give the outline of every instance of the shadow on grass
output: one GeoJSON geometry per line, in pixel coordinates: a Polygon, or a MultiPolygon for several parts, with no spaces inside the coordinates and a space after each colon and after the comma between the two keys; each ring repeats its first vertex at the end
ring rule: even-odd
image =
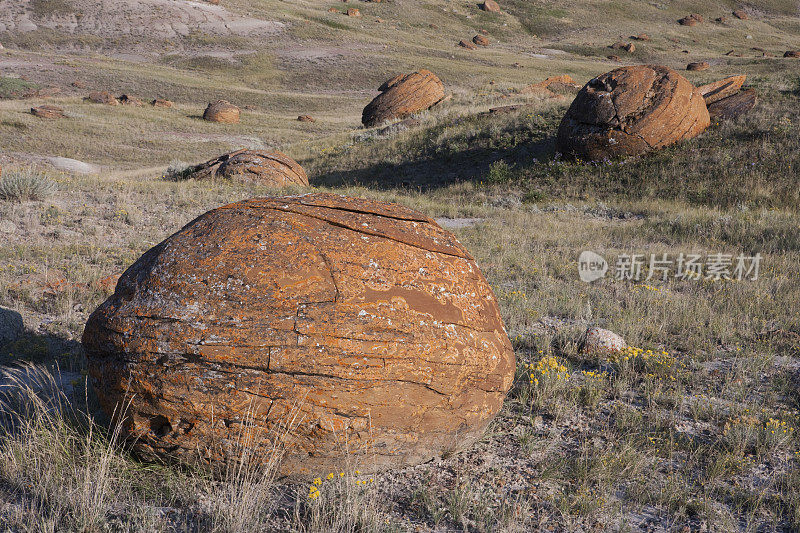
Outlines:
{"type": "Polygon", "coordinates": [[[362,186],[377,189],[393,189],[402,188],[427,191],[461,182],[502,181],[509,176],[493,175],[491,171],[494,165],[502,161],[506,169],[522,168],[538,161],[551,159],[555,151],[555,127],[530,124],[521,113],[516,116],[470,116],[410,132],[402,147],[389,148],[398,141],[388,136],[369,137],[370,133],[365,133],[366,141],[357,141],[349,148],[351,163],[345,168],[323,168],[314,180],[315,184],[329,187],[362,186]]]}

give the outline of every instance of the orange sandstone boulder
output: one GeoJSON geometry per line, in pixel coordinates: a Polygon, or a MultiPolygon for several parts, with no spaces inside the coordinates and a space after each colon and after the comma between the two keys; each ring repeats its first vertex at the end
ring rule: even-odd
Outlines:
{"type": "Polygon", "coordinates": [[[143,106],[143,102],[138,98],[127,94],[122,94],[118,99],[121,105],[126,105],[130,106],[139,107],[143,106]]]}
{"type": "Polygon", "coordinates": [[[472,42],[465,39],[463,39],[459,41],[458,45],[462,47],[470,50],[474,50],[477,49],[477,45],[472,42]]]}
{"type": "Polygon", "coordinates": [[[690,82],[673,70],[663,66],[643,65],[618,68],[591,80],[578,94],[561,122],[557,136],[556,149],[564,155],[589,160],[600,160],[642,154],[698,135],[710,125],[709,115],[702,95],[690,82]]]}
{"type": "Polygon", "coordinates": [[[311,477],[338,469],[343,462],[366,471],[417,464],[472,444],[499,410],[514,378],[515,358],[491,289],[468,251],[450,234],[426,216],[396,204],[324,194],[293,197],[268,197],[241,201],[207,212],[146,253],[120,277],[115,293],[90,316],[83,337],[91,378],[102,408],[111,415],[123,402],[127,407],[122,429],[140,458],[175,460],[218,472],[240,457],[243,446],[251,459],[266,465],[278,447],[285,450],[278,471],[284,475],[311,477]]]}
{"type": "Polygon", "coordinates": [[[746,75],[737,75],[697,87],[707,105],[737,93],[741,88],[746,80],[746,75]]]}
{"type": "Polygon", "coordinates": [[[486,0],[480,4],[480,8],[485,11],[491,12],[495,12],[499,13],[501,10],[499,4],[494,0],[486,0]]]}
{"type": "Polygon", "coordinates": [[[786,58],[800,58],[800,50],[789,50],[784,53],[783,57],[786,58]]]}
{"type": "Polygon", "coordinates": [[[303,168],[295,160],[280,152],[270,152],[262,150],[241,150],[226,154],[195,167],[186,173],[185,179],[237,179],[245,181],[251,181],[270,186],[285,186],[290,185],[309,186],[308,178],[303,168]]]}
{"type": "Polygon", "coordinates": [[[88,96],[83,99],[90,102],[114,106],[119,104],[118,100],[114,97],[107,91],[94,91],[90,92],[88,96]]]}
{"type": "Polygon", "coordinates": [[[165,99],[157,98],[150,103],[154,107],[170,108],[173,106],[173,102],[169,100],[165,99]]]}
{"type": "Polygon", "coordinates": [[[238,123],[240,119],[240,109],[236,106],[225,100],[219,100],[213,103],[209,103],[203,114],[203,119],[211,122],[228,123],[238,123]]]}
{"type": "Polygon", "coordinates": [[[40,106],[31,108],[31,114],[35,116],[40,118],[51,119],[56,119],[65,118],[64,110],[62,108],[52,105],[44,105],[40,106]]]}
{"type": "Polygon", "coordinates": [[[445,98],[444,87],[439,78],[430,71],[423,69],[417,72],[395,76],[386,82],[378,89],[382,92],[365,107],[362,113],[362,123],[369,128],[391,119],[403,119],[414,113],[428,109],[445,98]]]}
{"type": "Polygon", "coordinates": [[[486,46],[490,45],[489,40],[486,36],[481,34],[478,34],[473,37],[472,42],[477,45],[482,46],[486,46]]]}
{"type": "Polygon", "coordinates": [[[744,11],[740,9],[736,9],[732,14],[737,18],[741,20],[748,20],[749,18],[748,14],[744,11]]]}

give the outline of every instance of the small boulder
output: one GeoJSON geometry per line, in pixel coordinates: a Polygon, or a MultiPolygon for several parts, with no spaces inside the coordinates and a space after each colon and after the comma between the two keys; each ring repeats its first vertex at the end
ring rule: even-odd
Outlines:
{"type": "Polygon", "coordinates": [[[632,43],[617,42],[609,46],[609,48],[616,49],[624,50],[632,54],[635,50],[635,45],[632,43]]]}
{"type": "Polygon", "coordinates": [[[580,352],[585,355],[600,356],[607,355],[619,352],[623,350],[627,347],[626,341],[619,335],[609,330],[590,326],[584,334],[579,347],[580,352]]]}
{"type": "Polygon", "coordinates": [[[728,97],[738,93],[746,80],[746,75],[737,75],[697,87],[704,99],[707,105],[728,97]]]}
{"type": "Polygon", "coordinates": [[[710,66],[708,62],[702,61],[704,62],[693,62],[688,64],[686,68],[689,71],[702,71],[707,70],[710,66]]]}
{"type": "Polygon", "coordinates": [[[693,26],[699,23],[705,22],[702,16],[698,14],[691,14],[677,21],[680,25],[689,26],[693,26]]]}
{"type": "Polygon", "coordinates": [[[480,8],[485,11],[490,12],[494,12],[498,13],[502,11],[501,10],[499,4],[494,0],[485,0],[483,3],[479,4],[480,8]]]}
{"type": "Polygon", "coordinates": [[[750,111],[754,107],[757,102],[757,95],[754,89],[746,89],[727,97],[714,102],[708,105],[708,110],[711,120],[716,121],[723,121],[732,119],[750,111]]]}
{"type": "Polygon", "coordinates": [[[472,42],[477,45],[482,46],[488,46],[489,44],[489,39],[485,36],[481,34],[478,34],[473,37],[472,42]]]}
{"type": "Polygon", "coordinates": [[[715,19],[715,21],[719,23],[726,23],[728,19],[727,16],[722,16],[715,19]]]}
{"type": "Polygon", "coordinates": [[[748,20],[749,18],[748,14],[744,11],[739,9],[732,12],[733,15],[738,19],[743,20],[748,20]]]}
{"type": "Polygon", "coordinates": [[[157,98],[150,103],[154,107],[169,108],[173,107],[173,102],[169,100],[165,99],[157,98]]]}
{"type": "Polygon", "coordinates": [[[333,13],[339,13],[339,10],[334,7],[330,7],[328,10],[328,12],[333,13]]]}
{"type": "Polygon", "coordinates": [[[309,186],[308,178],[304,170],[295,160],[280,152],[270,152],[262,150],[239,150],[221,156],[196,166],[185,174],[185,179],[233,179],[258,183],[262,185],[277,187],[292,185],[309,186]]]}
{"type": "Polygon", "coordinates": [[[656,65],[639,65],[619,68],[591,80],[581,89],[562,120],[557,135],[556,150],[566,156],[595,161],[642,154],[694,137],[704,131],[711,124],[702,95],[689,81],[672,69],[656,65]]]}
{"type": "Polygon", "coordinates": [[[308,115],[301,115],[297,117],[297,121],[304,122],[315,122],[315,120],[312,116],[308,115]]]}
{"type": "Polygon", "coordinates": [[[478,48],[477,47],[473,42],[463,39],[459,41],[458,45],[462,47],[470,50],[474,50],[478,48]]]}
{"type": "Polygon", "coordinates": [[[786,51],[783,56],[785,58],[800,58],[800,50],[789,50],[791,51],[786,51]]]}
{"type": "Polygon", "coordinates": [[[377,125],[388,120],[403,119],[413,114],[430,108],[445,98],[444,86],[440,79],[429,70],[423,69],[417,72],[398,75],[381,85],[379,90],[383,91],[365,107],[362,113],[362,123],[368,127],[377,125]]]}
{"type": "Polygon", "coordinates": [[[619,56],[615,55],[610,55],[606,57],[608,59],[615,62],[621,62],[621,58],[619,56]]]}
{"type": "Polygon", "coordinates": [[[554,91],[561,92],[570,92],[575,93],[579,91],[581,87],[575,83],[571,76],[566,75],[548,77],[541,82],[529,85],[520,90],[520,94],[527,94],[539,96],[544,96],[555,97],[554,91]]]}
{"type": "Polygon", "coordinates": [[[115,106],[119,104],[118,100],[114,97],[107,91],[94,91],[90,92],[88,96],[83,99],[89,102],[108,105],[115,106]]]}
{"type": "Polygon", "coordinates": [[[138,107],[143,107],[143,102],[139,99],[133,96],[126,94],[122,94],[118,99],[119,103],[123,105],[138,107]]]}
{"type": "Polygon", "coordinates": [[[35,116],[40,118],[51,119],[56,119],[65,118],[64,110],[62,108],[52,105],[44,105],[40,106],[31,108],[31,114],[35,116]]]}
{"type": "Polygon", "coordinates": [[[633,36],[630,37],[631,39],[648,42],[646,41],[651,41],[651,37],[646,33],[640,33],[640,34],[633,36]]]}
{"type": "Polygon", "coordinates": [[[225,100],[219,100],[215,102],[209,103],[203,114],[203,119],[207,121],[222,123],[238,123],[240,120],[240,109],[236,106],[225,100]]]}
{"type": "Polygon", "coordinates": [[[346,15],[350,17],[361,17],[362,15],[359,9],[355,8],[348,8],[346,12],[346,15]]]}

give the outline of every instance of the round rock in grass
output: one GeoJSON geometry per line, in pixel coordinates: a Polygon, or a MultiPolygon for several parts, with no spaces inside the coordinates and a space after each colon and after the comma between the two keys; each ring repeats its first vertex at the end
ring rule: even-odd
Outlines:
{"type": "Polygon", "coordinates": [[[702,95],[689,81],[673,70],[662,66],[644,65],[618,68],[591,80],[581,89],[562,120],[557,134],[556,149],[564,155],[585,160],[603,160],[641,154],[695,137],[710,125],[709,115],[702,95]]]}
{"type": "Polygon", "coordinates": [[[256,182],[263,185],[278,187],[291,185],[308,186],[309,180],[304,170],[295,160],[280,152],[270,152],[262,150],[239,150],[216,158],[199,165],[186,173],[185,179],[207,179],[211,178],[232,179],[256,182]]]}
{"type": "Polygon", "coordinates": [[[203,119],[208,121],[222,123],[238,123],[240,119],[240,109],[236,106],[225,100],[219,100],[213,103],[209,103],[203,114],[203,119]]]}
{"type": "Polygon", "coordinates": [[[619,335],[609,330],[590,326],[584,334],[580,344],[580,352],[587,355],[606,355],[624,350],[627,346],[626,341],[619,335]]]}
{"type": "Polygon", "coordinates": [[[428,109],[445,98],[443,82],[429,70],[424,69],[413,73],[397,75],[386,82],[379,87],[380,94],[371,101],[364,109],[362,113],[362,123],[368,127],[374,126],[388,120],[401,119],[406,118],[414,113],[428,109]]]}
{"type": "Polygon", "coordinates": [[[218,471],[241,455],[240,440],[256,462],[274,459],[274,446],[285,446],[279,473],[308,477],[335,470],[344,462],[365,471],[416,464],[474,443],[499,409],[515,375],[515,358],[492,291],[469,252],[450,234],[424,215],[396,204],[327,194],[256,198],[220,207],[201,216],[146,253],[120,277],[115,293],[90,316],[83,336],[92,382],[107,413],[129,401],[122,428],[140,457],[185,462],[218,471]]]}

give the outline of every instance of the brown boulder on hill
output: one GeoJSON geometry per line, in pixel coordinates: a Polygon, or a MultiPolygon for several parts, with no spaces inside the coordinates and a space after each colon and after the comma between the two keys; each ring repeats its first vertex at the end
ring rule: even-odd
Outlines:
{"type": "Polygon", "coordinates": [[[642,41],[651,41],[651,37],[646,33],[640,33],[640,34],[633,36],[629,37],[632,39],[642,41]]]}
{"type": "Polygon", "coordinates": [[[312,116],[308,115],[301,115],[297,117],[297,120],[301,122],[315,122],[315,120],[312,116]]]}
{"type": "Polygon", "coordinates": [[[143,102],[139,99],[133,96],[128,95],[123,93],[118,99],[119,103],[123,105],[127,105],[137,107],[143,106],[143,102]]]}
{"type": "Polygon", "coordinates": [[[427,216],[396,204],[328,194],[248,199],[209,211],[143,255],[119,280],[115,293],[90,316],[82,338],[99,403],[110,416],[124,403],[123,435],[142,459],[179,461],[220,473],[240,458],[242,435],[249,460],[265,465],[276,457],[275,449],[285,449],[277,474],[309,479],[345,466],[368,471],[418,464],[475,443],[497,412],[514,380],[515,358],[493,292],[468,250],[427,216]]]}
{"type": "Polygon", "coordinates": [[[689,71],[702,71],[707,70],[710,66],[708,62],[702,61],[704,62],[693,62],[688,64],[686,68],[689,71]]]}
{"type": "Polygon", "coordinates": [[[445,98],[444,85],[437,76],[428,70],[423,69],[417,72],[395,76],[380,87],[381,94],[372,100],[364,109],[362,113],[362,122],[365,126],[370,127],[389,120],[406,118],[414,113],[428,109],[445,98]]]}
{"type": "Polygon", "coordinates": [[[480,8],[485,11],[491,12],[495,12],[499,13],[501,10],[499,4],[494,0],[486,0],[480,4],[480,8]]]}
{"type": "Polygon", "coordinates": [[[256,182],[263,185],[274,186],[284,186],[291,185],[308,186],[309,182],[306,173],[298,163],[283,153],[258,150],[240,150],[226,154],[195,167],[185,175],[186,179],[207,179],[211,178],[232,179],[256,182]]]}
{"type": "Polygon", "coordinates": [[[83,99],[93,103],[104,104],[114,106],[119,104],[118,100],[114,97],[107,91],[94,91],[90,92],[88,96],[83,99]]]}
{"type": "Polygon", "coordinates": [[[635,50],[635,45],[632,43],[617,42],[609,46],[609,48],[615,49],[619,49],[624,50],[632,54],[635,50]]]}
{"type": "Polygon", "coordinates": [[[487,37],[483,35],[479,34],[474,36],[472,40],[476,45],[483,46],[487,46],[489,45],[489,41],[487,37]]]}
{"type": "Polygon", "coordinates": [[[679,20],[678,23],[682,25],[689,26],[693,26],[699,23],[704,22],[704,18],[698,14],[691,14],[679,20]]]}
{"type": "Polygon", "coordinates": [[[203,119],[211,122],[228,123],[238,123],[240,119],[240,109],[236,106],[224,100],[219,100],[213,103],[209,103],[203,114],[203,119]]]}
{"type": "Polygon", "coordinates": [[[346,12],[346,15],[352,17],[360,17],[362,16],[358,8],[348,8],[346,12]]]}
{"type": "Polygon", "coordinates": [[[561,154],[586,160],[601,160],[641,154],[695,137],[709,126],[710,120],[702,95],[690,82],[673,70],[663,66],[643,65],[618,68],[592,80],[580,91],[561,122],[557,136],[556,148],[561,154]]]}
{"type": "Polygon", "coordinates": [[[170,108],[173,106],[173,102],[165,99],[156,98],[151,103],[151,105],[155,107],[170,108]]]}
{"type": "Polygon", "coordinates": [[[746,80],[746,75],[737,75],[697,87],[707,105],[738,93],[742,86],[746,80]]]}
{"type": "Polygon", "coordinates": [[[459,41],[458,45],[462,47],[470,50],[474,50],[478,48],[477,47],[473,42],[465,40],[463,40],[463,39],[459,41]]]}
{"type": "Polygon", "coordinates": [[[748,14],[745,11],[741,10],[734,10],[732,14],[737,18],[743,20],[748,20],[749,18],[748,14]]]}
{"type": "Polygon", "coordinates": [[[44,105],[40,106],[31,108],[31,114],[35,116],[40,118],[51,119],[56,119],[65,118],[64,110],[59,107],[51,105],[44,105]]]}
{"type": "Polygon", "coordinates": [[[553,91],[562,92],[570,92],[574,93],[580,90],[581,87],[575,83],[571,76],[567,75],[549,77],[541,82],[529,85],[520,90],[520,94],[532,95],[536,96],[553,98],[559,96],[553,91]]]}
{"type": "Polygon", "coordinates": [[[711,120],[718,121],[729,120],[750,111],[754,107],[757,102],[757,96],[755,90],[751,89],[746,89],[733,95],[714,102],[708,105],[708,110],[711,120]]]}
{"type": "Polygon", "coordinates": [[[800,50],[793,50],[789,51],[786,51],[783,56],[785,58],[800,58],[800,50]]]}

